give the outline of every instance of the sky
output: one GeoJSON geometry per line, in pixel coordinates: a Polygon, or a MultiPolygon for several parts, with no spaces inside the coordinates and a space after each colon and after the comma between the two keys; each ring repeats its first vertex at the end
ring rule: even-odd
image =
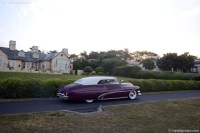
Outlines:
{"type": "Polygon", "coordinates": [[[126,48],[131,52],[138,51],[150,51],[160,55],[168,53],[174,53],[183,54],[184,52],[188,52],[192,55],[200,57],[200,0],[0,0],[0,47],[9,47],[9,40],[16,40],[16,49],[27,51],[33,46],[39,46],[39,49],[47,51],[52,50],[60,51],[64,48],[68,48],[69,54],[79,54],[84,51],[95,51],[122,50],[126,48]]]}

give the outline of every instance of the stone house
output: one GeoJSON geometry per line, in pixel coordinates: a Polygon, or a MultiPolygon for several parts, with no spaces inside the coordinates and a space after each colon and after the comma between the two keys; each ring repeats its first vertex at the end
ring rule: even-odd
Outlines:
{"type": "MultiPolygon", "coordinates": [[[[127,61],[129,67],[130,66],[138,66],[142,68],[142,70],[146,70],[144,66],[143,67],[143,62],[141,61],[142,62],[131,61],[127,61]]],[[[154,63],[156,67],[151,71],[160,71],[160,70],[157,65],[156,62],[158,58],[157,55],[154,55],[150,58],[154,60],[154,63]]]]}
{"type": "Polygon", "coordinates": [[[1,47],[0,48],[0,69],[1,71],[5,70],[5,71],[9,70],[18,71],[41,71],[45,72],[48,71],[53,72],[57,72],[70,73],[72,66],[70,63],[70,61],[68,55],[68,49],[62,49],[62,51],[60,52],[50,53],[48,54],[40,53],[38,49],[38,46],[34,46],[32,47],[30,52],[26,52],[22,50],[20,50],[20,51],[16,49],[16,41],[11,41],[13,40],[9,41],[9,48],[1,47]]]}
{"type": "Polygon", "coordinates": [[[194,64],[195,68],[194,67],[191,71],[195,72],[200,73],[200,59],[197,60],[197,58],[194,62],[195,66],[194,64]]]}

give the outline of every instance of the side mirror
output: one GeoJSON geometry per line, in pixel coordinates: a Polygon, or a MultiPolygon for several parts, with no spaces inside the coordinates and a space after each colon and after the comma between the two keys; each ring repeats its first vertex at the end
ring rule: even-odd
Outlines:
{"type": "Polygon", "coordinates": [[[121,80],[121,83],[124,83],[124,80],[121,80]]]}

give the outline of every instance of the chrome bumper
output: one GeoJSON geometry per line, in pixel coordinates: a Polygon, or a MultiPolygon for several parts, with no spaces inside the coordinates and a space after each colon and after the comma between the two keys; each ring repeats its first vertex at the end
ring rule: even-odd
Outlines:
{"type": "Polygon", "coordinates": [[[57,93],[57,96],[61,98],[62,99],[68,100],[68,96],[64,95],[64,93],[57,93]]]}

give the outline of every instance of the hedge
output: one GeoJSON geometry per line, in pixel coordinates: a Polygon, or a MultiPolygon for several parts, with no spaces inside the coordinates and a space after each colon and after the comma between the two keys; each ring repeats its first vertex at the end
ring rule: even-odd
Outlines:
{"type": "Polygon", "coordinates": [[[197,79],[199,78],[196,78],[200,76],[198,73],[182,73],[178,72],[166,71],[160,72],[162,71],[157,71],[141,70],[142,69],[138,66],[127,66],[123,67],[117,67],[112,70],[112,75],[117,76],[133,78],[142,79],[158,79],[175,80],[186,80],[197,79]]]}
{"type": "Polygon", "coordinates": [[[66,85],[74,82],[76,80],[70,80],[53,79],[43,80],[45,81],[38,79],[32,79],[24,80],[12,77],[12,78],[5,79],[0,81],[0,98],[33,98],[48,97],[52,97],[56,96],[56,95],[58,88],[64,85],[66,85]]]}
{"type": "Polygon", "coordinates": [[[148,79],[149,80],[143,79],[135,79],[131,80],[127,80],[125,81],[133,84],[139,86],[142,92],[155,92],[166,91],[170,91],[187,90],[200,90],[200,81],[188,80],[164,80],[148,79]]]}
{"type": "MultiPolygon", "coordinates": [[[[70,84],[74,82],[76,80],[70,80],[72,79],[67,80],[55,79],[49,79],[44,81],[42,80],[36,79],[32,79],[24,80],[17,78],[9,78],[0,81],[0,98],[33,98],[48,97],[52,97],[56,96],[56,95],[58,88],[64,85],[70,84]]],[[[167,91],[188,90],[200,90],[200,81],[188,80],[166,80],[146,79],[130,79],[132,80],[128,80],[124,81],[127,82],[131,83],[140,87],[142,92],[152,92],[167,91]]]]}

